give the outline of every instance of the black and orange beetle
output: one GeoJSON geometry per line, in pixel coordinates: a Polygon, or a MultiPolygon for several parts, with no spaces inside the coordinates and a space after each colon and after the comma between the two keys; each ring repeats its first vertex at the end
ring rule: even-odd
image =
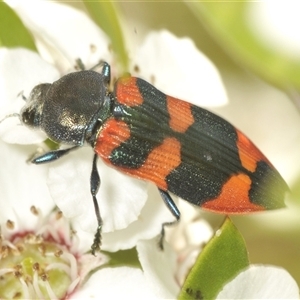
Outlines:
{"type": "Polygon", "coordinates": [[[98,222],[98,228],[92,248],[93,252],[100,247],[102,221],[98,207],[96,196],[100,183],[96,162],[99,155],[109,165],[127,174],[143,180],[151,181],[157,186],[164,201],[176,220],[180,220],[180,213],[169,193],[170,192],[191,203],[204,209],[223,214],[242,214],[284,207],[284,195],[288,188],[286,183],[268,160],[246,136],[225,120],[206,110],[181,100],[166,95],[144,80],[126,75],[117,81],[113,93],[108,90],[110,79],[110,66],[106,63],[102,63],[102,73],[86,70],[71,73],[51,84],[40,84],[34,88],[20,114],[21,121],[25,125],[43,130],[51,140],[61,144],[70,144],[70,148],[51,151],[33,160],[35,164],[47,163],[57,159],[87,142],[92,146],[95,151],[90,182],[91,190],[98,222]]]}

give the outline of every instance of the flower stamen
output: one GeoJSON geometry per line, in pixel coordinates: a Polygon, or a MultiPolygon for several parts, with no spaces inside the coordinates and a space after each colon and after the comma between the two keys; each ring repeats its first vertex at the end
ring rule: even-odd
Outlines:
{"type": "MultiPolygon", "coordinates": [[[[47,219],[42,218],[40,210],[35,207],[31,207],[31,211],[33,215],[38,217],[38,222],[40,225],[38,232],[34,231],[25,231],[15,232],[15,227],[15,223],[11,221],[7,221],[5,227],[8,232],[9,229],[14,230],[14,233],[0,233],[0,299],[24,298],[29,299],[64,299],[70,296],[80,284],[84,282],[84,278],[90,271],[99,266],[99,260],[93,259],[92,263],[83,263],[91,260],[91,254],[80,254],[73,243],[73,237],[74,233],[71,229],[69,223],[63,218],[62,213],[52,212],[47,219]]],[[[77,238],[74,242],[78,242],[77,238]]]]}
{"type": "Polygon", "coordinates": [[[38,298],[40,299],[44,299],[43,294],[41,291],[39,286],[38,273],[37,271],[34,271],[33,280],[33,285],[34,291],[38,298]]]}
{"type": "Polygon", "coordinates": [[[50,299],[58,299],[51,287],[51,286],[47,280],[44,280],[46,289],[50,299]]]}

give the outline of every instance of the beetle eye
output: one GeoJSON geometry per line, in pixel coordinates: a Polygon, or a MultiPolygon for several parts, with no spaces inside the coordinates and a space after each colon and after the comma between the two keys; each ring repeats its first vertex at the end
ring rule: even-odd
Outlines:
{"type": "Polygon", "coordinates": [[[26,103],[22,109],[21,110],[20,115],[20,119],[23,124],[27,126],[36,128],[40,127],[41,119],[41,118],[43,107],[46,97],[47,92],[51,86],[51,84],[41,84],[36,86],[35,86],[31,92],[29,97],[26,101],[26,103]]]}
{"type": "Polygon", "coordinates": [[[31,125],[33,123],[34,119],[34,112],[31,110],[32,111],[26,110],[22,113],[22,122],[27,125],[31,125]]]}
{"type": "Polygon", "coordinates": [[[26,109],[28,110],[24,110],[21,115],[21,119],[24,124],[28,126],[34,126],[32,127],[36,126],[35,121],[36,114],[36,110],[34,109],[30,109],[32,110],[26,109]]]}

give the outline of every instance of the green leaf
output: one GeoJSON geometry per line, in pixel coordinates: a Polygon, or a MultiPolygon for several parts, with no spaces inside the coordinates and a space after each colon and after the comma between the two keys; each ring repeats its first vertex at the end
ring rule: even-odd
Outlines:
{"type": "Polygon", "coordinates": [[[128,64],[128,56],[125,47],[124,40],[122,32],[118,18],[117,13],[116,7],[113,2],[109,1],[94,1],[84,0],[85,7],[86,7],[89,13],[93,19],[106,34],[110,37],[112,44],[112,50],[116,53],[118,58],[120,62],[126,71],[128,64]]]}
{"type": "Polygon", "coordinates": [[[116,252],[113,252],[101,251],[110,258],[108,264],[110,267],[125,266],[133,267],[142,269],[139,261],[137,252],[136,248],[132,248],[132,249],[125,250],[121,250],[116,252]]]}
{"type": "Polygon", "coordinates": [[[15,12],[5,3],[0,1],[0,47],[10,47],[8,48],[16,47],[23,47],[35,51],[37,51],[32,35],[30,33],[23,24],[15,12]]]}
{"type": "Polygon", "coordinates": [[[240,63],[244,67],[248,68],[266,80],[284,90],[292,88],[300,90],[300,60],[280,53],[274,48],[262,43],[257,36],[253,33],[249,27],[246,16],[248,5],[251,5],[251,1],[241,1],[192,1],[186,3],[215,39],[227,52],[232,58],[240,63]]]}
{"type": "Polygon", "coordinates": [[[237,229],[228,217],[224,223],[205,247],[198,257],[195,264],[192,268],[184,284],[178,299],[215,299],[215,298],[225,284],[237,275],[238,273],[249,265],[248,255],[245,243],[243,238],[237,229]]]}

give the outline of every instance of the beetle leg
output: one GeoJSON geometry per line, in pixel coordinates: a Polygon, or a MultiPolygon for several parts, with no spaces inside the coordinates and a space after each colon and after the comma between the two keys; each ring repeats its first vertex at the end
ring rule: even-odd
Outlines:
{"type": "Polygon", "coordinates": [[[163,240],[165,233],[165,226],[170,226],[176,224],[180,219],[180,212],[175,203],[169,194],[169,193],[163,190],[158,188],[159,191],[163,200],[167,207],[175,218],[176,218],[176,220],[172,222],[166,222],[162,224],[161,237],[160,235],[159,245],[160,249],[163,249],[163,240]]]}
{"type": "Polygon", "coordinates": [[[35,164],[39,164],[48,163],[54,161],[67,154],[71,151],[76,149],[80,146],[76,146],[69,148],[65,149],[61,149],[52,151],[50,151],[42,155],[35,158],[36,159],[31,160],[31,162],[35,164]]]}
{"type": "Polygon", "coordinates": [[[100,62],[90,69],[91,70],[98,72],[98,68],[101,67],[101,73],[99,70],[99,74],[100,72],[104,78],[104,81],[105,85],[109,85],[110,84],[111,74],[110,65],[106,62],[104,61],[100,61],[100,62]]]}
{"type": "Polygon", "coordinates": [[[97,168],[97,158],[98,158],[97,154],[94,154],[93,162],[92,166],[92,170],[90,178],[90,190],[92,195],[94,206],[98,224],[96,232],[93,243],[91,247],[92,251],[92,254],[95,255],[95,251],[100,251],[101,241],[101,232],[103,223],[102,220],[100,213],[99,206],[97,200],[96,195],[99,189],[101,181],[100,182],[100,177],[97,168]]]}
{"type": "Polygon", "coordinates": [[[107,84],[105,85],[109,85],[110,83],[111,76],[110,65],[106,62],[102,62],[102,66],[103,66],[101,74],[103,75],[105,83],[107,84]]]}
{"type": "MultiPolygon", "coordinates": [[[[105,84],[108,85],[110,84],[111,75],[110,66],[107,62],[104,61],[100,61],[100,62],[90,69],[90,70],[97,71],[98,66],[99,67],[103,67],[102,68],[101,74],[103,75],[105,84]]],[[[81,71],[87,70],[85,68],[85,66],[80,58],[79,58],[77,59],[76,60],[76,65],[79,69],[81,71]]]]}

